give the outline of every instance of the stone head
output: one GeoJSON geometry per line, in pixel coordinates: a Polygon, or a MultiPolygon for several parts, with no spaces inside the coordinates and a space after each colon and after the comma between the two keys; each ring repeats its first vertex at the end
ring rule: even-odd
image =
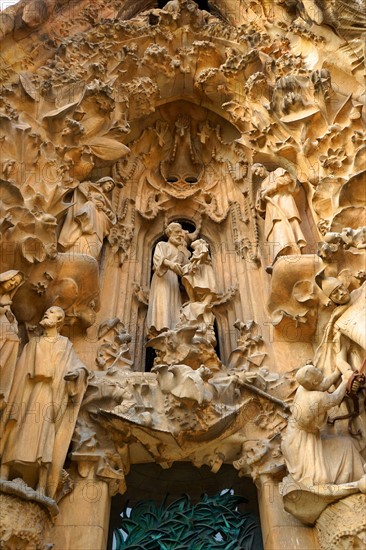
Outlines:
{"type": "Polygon", "coordinates": [[[167,227],[165,231],[166,234],[168,238],[171,243],[177,246],[181,245],[185,243],[185,232],[180,224],[176,222],[171,222],[167,227]]]}
{"type": "Polygon", "coordinates": [[[316,367],[312,364],[308,364],[301,368],[300,368],[296,375],[296,379],[301,386],[308,390],[316,390],[321,383],[323,379],[323,374],[321,370],[316,367]]]}
{"type": "Polygon", "coordinates": [[[5,272],[0,275],[0,294],[5,294],[10,292],[15,289],[23,282],[24,278],[23,274],[19,271],[15,270],[10,270],[5,272]]]}
{"type": "Polygon", "coordinates": [[[52,306],[47,309],[40,323],[41,326],[50,328],[55,327],[60,328],[64,321],[65,317],[65,313],[63,309],[58,306],[52,306]]]}
{"type": "Polygon", "coordinates": [[[322,285],[322,289],[324,293],[329,297],[332,302],[338,305],[343,305],[349,302],[350,298],[350,295],[348,290],[343,283],[339,279],[332,277],[326,277],[323,281],[322,285]]]}
{"type": "Polygon", "coordinates": [[[267,177],[268,173],[268,172],[264,165],[259,163],[256,163],[252,165],[251,169],[253,176],[259,179],[263,179],[267,177]]]}
{"type": "Polygon", "coordinates": [[[115,183],[113,179],[109,177],[105,177],[98,180],[97,184],[100,186],[104,193],[108,193],[112,191],[114,189],[115,185],[115,183]]]}
{"type": "Polygon", "coordinates": [[[195,250],[201,246],[207,246],[207,242],[203,239],[197,239],[191,243],[191,247],[195,250]]]}

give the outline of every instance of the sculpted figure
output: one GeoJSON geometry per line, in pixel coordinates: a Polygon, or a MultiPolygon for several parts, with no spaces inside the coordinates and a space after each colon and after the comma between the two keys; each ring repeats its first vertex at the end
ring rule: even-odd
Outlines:
{"type": "Polygon", "coordinates": [[[351,228],[347,227],[342,229],[341,233],[341,237],[345,248],[348,249],[351,247],[354,247],[360,249],[366,249],[366,227],[360,227],[356,229],[351,228]]]}
{"type": "Polygon", "coordinates": [[[210,254],[208,244],[204,239],[197,239],[191,243],[193,252],[188,263],[183,268],[183,273],[182,282],[191,302],[199,301],[208,304],[212,302],[217,294],[215,275],[212,267],[210,254]]]}
{"type": "Polygon", "coordinates": [[[269,173],[263,164],[257,163],[256,163],[251,166],[252,177],[255,182],[261,182],[266,178],[267,178],[269,173]]]}
{"type": "Polygon", "coordinates": [[[74,204],[68,211],[59,238],[59,244],[66,250],[88,255],[98,259],[102,248],[104,238],[108,235],[112,226],[116,223],[117,219],[107,195],[112,191],[115,185],[113,179],[109,177],[103,177],[95,183],[89,182],[84,182],[79,185],[74,194],[74,204]]]}
{"type": "Polygon", "coordinates": [[[351,371],[342,376],[342,381],[336,390],[331,393],[327,391],[341,376],[338,370],[326,378],[321,370],[310,364],[299,369],[296,378],[300,385],[296,393],[293,404],[293,411],[282,444],[282,450],[289,473],[293,480],[315,491],[319,490],[319,485],[348,483],[360,479],[363,475],[363,462],[355,446],[351,437],[329,436],[326,432],[328,411],[341,402],[346,392],[348,381],[351,371]]]}
{"type": "MultiPolygon", "coordinates": [[[[331,304],[336,305],[325,328],[322,340],[315,353],[315,362],[325,375],[329,375],[338,370],[343,374],[353,372],[353,379],[364,387],[364,363],[366,351],[366,282],[359,288],[350,293],[343,283],[336,278],[328,277],[323,280],[322,286],[323,292],[329,297],[331,304]]],[[[358,392],[351,391],[348,399],[330,413],[331,421],[335,423],[336,431],[342,434],[348,431],[355,436],[355,444],[360,452],[364,453],[366,445],[366,415],[363,390],[358,392]]]]}
{"type": "Polygon", "coordinates": [[[4,432],[1,474],[2,479],[22,475],[24,481],[42,494],[53,497],[56,491],[60,475],[77,418],[77,411],[72,405],[80,404],[86,385],[87,369],[78,358],[69,339],[59,334],[65,315],[63,310],[55,305],[46,311],[40,324],[44,330],[44,334],[39,338],[33,338],[25,347],[17,365],[17,373],[10,396],[9,409],[5,411],[7,420],[4,432]]]}
{"type": "Polygon", "coordinates": [[[301,250],[306,244],[304,236],[300,228],[301,219],[293,196],[296,187],[296,183],[292,176],[287,171],[282,168],[277,168],[275,171],[268,173],[267,177],[262,181],[257,203],[258,212],[265,213],[265,238],[273,247],[273,260],[273,264],[279,255],[301,254],[301,250]]]}
{"type": "Polygon", "coordinates": [[[339,279],[332,277],[326,277],[322,284],[322,290],[336,306],[325,329],[323,338],[316,352],[315,360],[318,366],[326,375],[331,373],[337,368],[343,373],[350,369],[357,370],[361,367],[366,351],[366,283],[350,293],[339,279]]]}
{"type": "Polygon", "coordinates": [[[154,273],[152,278],[147,316],[147,327],[149,332],[159,332],[170,329],[174,329],[179,319],[179,313],[182,303],[178,277],[182,275],[182,266],[188,261],[189,253],[186,245],[185,236],[185,232],[179,223],[174,222],[169,224],[165,231],[168,238],[168,242],[159,242],[155,249],[153,260],[153,267],[154,273]]]}
{"type": "Polygon", "coordinates": [[[19,344],[17,321],[11,310],[12,299],[15,293],[24,280],[22,273],[16,270],[10,270],[0,274],[0,409],[2,409],[7,403],[13,379],[18,352],[19,344]]]}
{"type": "Polygon", "coordinates": [[[319,0],[316,2],[313,0],[303,0],[302,4],[308,17],[319,25],[323,23],[335,28],[338,34],[343,38],[347,39],[347,43],[356,39],[362,39],[362,33],[364,32],[366,23],[366,15],[364,10],[359,8],[360,4],[355,0],[350,0],[348,3],[343,0],[332,0],[334,1],[319,0]]]}

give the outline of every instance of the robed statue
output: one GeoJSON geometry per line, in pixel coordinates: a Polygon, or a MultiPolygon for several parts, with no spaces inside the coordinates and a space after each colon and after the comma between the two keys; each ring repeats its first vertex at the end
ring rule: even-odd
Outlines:
{"type": "Polygon", "coordinates": [[[88,371],[76,354],[69,338],[59,335],[65,316],[64,312],[60,307],[52,306],[45,313],[40,323],[44,330],[42,337],[34,337],[26,345],[18,362],[8,406],[4,413],[4,431],[2,441],[2,455],[1,478],[7,480],[20,476],[31,487],[40,493],[53,498],[56,492],[62,469],[75,424],[82,397],[85,391],[88,371]]]}

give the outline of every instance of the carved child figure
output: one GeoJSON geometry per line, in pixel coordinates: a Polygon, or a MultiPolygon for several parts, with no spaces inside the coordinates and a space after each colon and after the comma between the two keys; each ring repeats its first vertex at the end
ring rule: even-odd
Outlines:
{"type": "Polygon", "coordinates": [[[191,302],[199,301],[208,304],[212,302],[217,294],[215,275],[212,265],[208,244],[204,239],[197,239],[190,244],[193,250],[189,263],[184,266],[182,281],[191,302]]]}
{"type": "MultiPolygon", "coordinates": [[[[289,473],[293,480],[315,491],[318,485],[347,483],[361,478],[363,474],[363,462],[353,442],[351,437],[344,437],[332,436],[326,433],[328,411],[334,407],[340,404],[346,392],[347,384],[352,371],[342,376],[342,381],[336,390],[331,393],[327,391],[341,376],[338,369],[326,378],[318,368],[311,364],[300,368],[296,376],[299,386],[295,395],[292,412],[282,444],[282,450],[289,473]],[[343,468],[344,464],[348,464],[348,468],[343,468]]],[[[355,386],[353,390],[358,391],[355,386]]]]}

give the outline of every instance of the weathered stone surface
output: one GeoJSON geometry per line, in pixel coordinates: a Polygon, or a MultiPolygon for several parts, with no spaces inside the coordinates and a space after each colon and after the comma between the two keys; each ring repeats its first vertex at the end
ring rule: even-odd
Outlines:
{"type": "Polygon", "coordinates": [[[24,549],[33,548],[36,550],[44,550],[49,542],[46,532],[48,528],[52,525],[54,517],[59,511],[53,500],[40,495],[28,487],[25,482],[16,478],[13,482],[0,481],[0,497],[1,539],[4,549],[11,550],[15,548],[24,549]],[[17,521],[13,520],[17,517],[17,521]]]}
{"type": "Polygon", "coordinates": [[[258,484],[264,541],[276,549],[287,544],[317,548],[316,528],[303,526],[278,506],[279,502],[308,525],[327,514],[332,492],[363,491],[362,463],[366,458],[364,395],[366,241],[364,53],[362,47],[365,20],[356,2],[310,0],[274,3],[215,0],[203,4],[188,0],[164,2],[23,0],[1,13],[2,52],[0,113],[1,187],[0,295],[2,436],[0,443],[4,484],[21,476],[30,489],[47,490],[49,451],[44,443],[26,461],[23,456],[49,427],[57,431],[71,410],[73,415],[55,453],[52,497],[60,501],[60,517],[49,535],[61,550],[105,544],[111,494],[126,491],[126,476],[132,464],[157,463],[167,469],[177,460],[208,466],[214,474],[226,463],[258,484]],[[23,400],[24,411],[15,411],[17,392],[33,384],[53,386],[46,365],[61,337],[74,347],[69,372],[82,363],[84,383],[64,379],[61,404],[51,395],[52,420],[42,414],[26,434],[30,445],[20,449],[22,415],[43,403],[41,396],[23,400]],[[66,322],[44,358],[36,357],[47,336],[38,326],[48,308],[63,308],[66,322]],[[87,523],[82,516],[83,490],[93,481],[103,496],[87,523]],[[310,361],[330,385],[310,388],[311,371],[301,380],[301,368],[310,361]],[[304,439],[320,460],[303,461],[304,439]],[[31,347],[36,351],[31,373],[22,367],[31,347]],[[311,498],[321,493],[319,508],[310,510],[311,498]],[[339,453],[349,449],[352,460],[339,460],[339,453]],[[268,482],[274,497],[266,500],[264,486],[268,482]],[[65,496],[75,482],[75,502],[65,496]],[[283,477],[283,502],[277,486],[283,477]],[[316,418],[311,414],[313,405],[321,410],[316,418]],[[303,505],[292,506],[294,493],[303,505]]]}
{"type": "Polygon", "coordinates": [[[365,545],[366,529],[365,519],[363,513],[366,502],[366,498],[365,494],[359,494],[350,496],[328,507],[319,518],[316,524],[316,528],[319,538],[320,548],[325,550],[329,548],[342,549],[348,546],[350,548],[361,548],[365,545]]]}

